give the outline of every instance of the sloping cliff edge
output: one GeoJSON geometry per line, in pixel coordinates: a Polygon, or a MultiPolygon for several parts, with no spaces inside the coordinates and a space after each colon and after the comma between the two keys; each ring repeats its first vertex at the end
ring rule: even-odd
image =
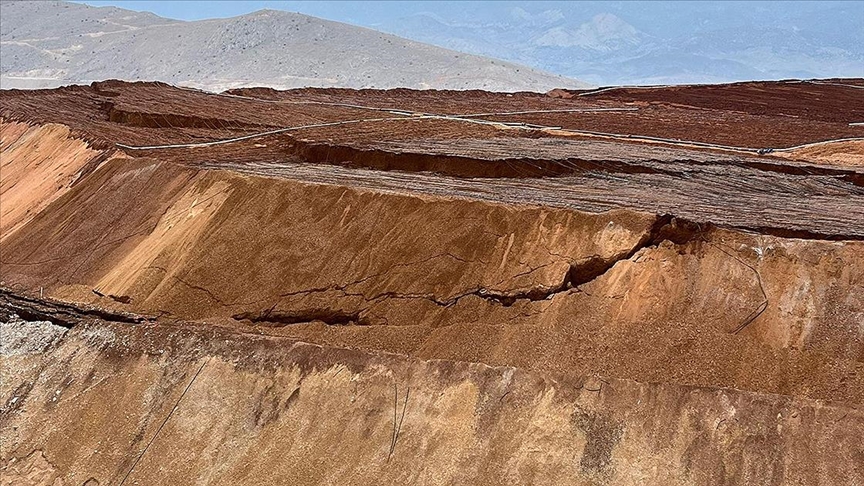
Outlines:
{"type": "Polygon", "coordinates": [[[601,377],[564,377],[507,367],[440,360],[419,360],[397,355],[313,345],[284,338],[195,325],[129,324],[82,317],[69,330],[49,323],[26,323],[8,315],[0,364],[4,375],[0,389],[0,466],[5,484],[398,484],[667,484],[862,484],[864,413],[846,405],[727,389],[644,383],[601,377]]]}

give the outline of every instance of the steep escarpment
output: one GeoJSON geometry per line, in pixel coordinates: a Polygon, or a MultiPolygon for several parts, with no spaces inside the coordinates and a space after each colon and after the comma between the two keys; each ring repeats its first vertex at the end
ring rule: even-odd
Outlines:
{"type": "Polygon", "coordinates": [[[0,150],[3,154],[0,165],[3,175],[0,185],[0,197],[4,203],[0,213],[0,242],[7,238],[53,201],[69,190],[74,183],[94,170],[103,162],[116,154],[111,151],[92,149],[85,141],[71,137],[69,127],[55,124],[31,125],[26,123],[2,121],[0,125],[0,150]]]}
{"type": "Polygon", "coordinates": [[[657,103],[591,94],[566,98],[529,94],[299,90],[286,93],[256,90],[214,95],[156,84],[109,82],[37,93],[1,93],[3,159],[0,318],[4,323],[0,466],[5,477],[104,483],[366,483],[370,478],[440,484],[546,483],[553,484],[832,484],[861,482],[860,406],[864,401],[864,194],[855,141],[837,141],[858,129],[847,121],[857,108],[830,114],[809,97],[796,125],[741,104],[758,102],[777,85],[746,86],[729,106],[698,96],[683,108],[656,93],[657,103]],[[673,131],[696,114],[703,125],[719,127],[699,140],[675,140],[673,131]],[[768,140],[806,143],[806,147],[772,152],[751,147],[768,140]],[[579,130],[591,117],[601,127],[645,129],[633,134],[579,130]],[[743,146],[714,146],[721,135],[743,146]]]}
{"type": "Polygon", "coordinates": [[[4,244],[5,284],[44,289],[48,295],[150,314],[192,319],[334,345],[386,350],[428,358],[465,360],[559,372],[573,370],[637,379],[734,388],[858,402],[864,399],[864,383],[858,371],[863,354],[859,330],[864,284],[854,270],[864,263],[864,244],[854,241],[799,240],[752,234],[625,210],[597,214],[416,195],[395,194],[205,170],[145,159],[109,162],[4,244]]]}
{"type": "MultiPolygon", "coordinates": [[[[501,478],[533,484],[723,484],[802,481],[811,484],[859,483],[863,418],[860,411],[845,405],[731,390],[651,384],[598,376],[542,375],[517,369],[447,361],[420,361],[395,355],[328,348],[283,339],[186,324],[137,326],[86,320],[59,334],[43,322],[12,351],[1,354],[3,368],[0,468],[13,483],[28,476],[67,483],[132,484],[160,483],[353,484],[374,481],[397,482],[498,484],[501,478]]],[[[4,331],[23,325],[14,320],[4,325],[4,331]]]]}
{"type": "Polygon", "coordinates": [[[68,195],[59,212],[46,212],[30,226],[34,233],[9,242],[6,264],[11,276],[19,267],[26,278],[40,278],[44,287],[53,288],[74,282],[90,284],[98,294],[125,296],[139,309],[158,310],[195,318],[227,316],[256,305],[266,310],[281,299],[304,298],[327,292],[355,301],[376,301],[383,297],[418,299],[446,307],[469,295],[536,300],[566,282],[572,270],[597,261],[610,262],[642,245],[656,220],[655,216],[621,211],[595,215],[528,207],[515,208],[479,202],[376,193],[348,188],[243,176],[224,171],[201,171],[144,160],[109,164],[101,174],[68,195]],[[79,238],[50,237],[60,220],[80,229],[79,238]],[[101,201],[123,199],[130,209],[152,205],[146,210],[125,212],[121,217],[101,201]],[[334,254],[326,260],[309,258],[312,254],[334,254]],[[58,260],[68,262],[62,269],[46,263],[58,260]],[[161,173],[159,185],[149,178],[161,173]]]}

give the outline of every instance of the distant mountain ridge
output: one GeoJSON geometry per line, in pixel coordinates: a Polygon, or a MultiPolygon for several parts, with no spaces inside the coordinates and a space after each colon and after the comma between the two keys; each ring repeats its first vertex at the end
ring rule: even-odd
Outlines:
{"type": "Polygon", "coordinates": [[[600,85],[672,83],[703,83],[793,78],[864,77],[864,2],[582,2],[526,2],[517,6],[503,2],[482,2],[478,5],[449,2],[436,3],[435,14],[419,11],[410,15],[388,17],[378,11],[374,23],[352,11],[346,13],[358,23],[427,43],[516,62],[600,85]]]}
{"type": "Polygon", "coordinates": [[[599,51],[610,51],[639,44],[644,36],[634,27],[612,14],[597,14],[590,22],[583,23],[576,29],[569,30],[564,27],[552,27],[536,38],[532,39],[532,43],[537,46],[558,47],[577,47],[599,51]]]}
{"type": "Polygon", "coordinates": [[[496,91],[547,91],[553,88],[581,88],[589,85],[579,81],[511,63],[445,49],[364,28],[284,11],[264,10],[233,18],[185,22],[113,7],[97,7],[57,1],[1,1],[0,6],[0,84],[4,88],[39,88],[114,78],[128,80],[154,80],[218,91],[243,86],[264,86],[283,89],[310,86],[314,87],[477,89],[496,91]]]}

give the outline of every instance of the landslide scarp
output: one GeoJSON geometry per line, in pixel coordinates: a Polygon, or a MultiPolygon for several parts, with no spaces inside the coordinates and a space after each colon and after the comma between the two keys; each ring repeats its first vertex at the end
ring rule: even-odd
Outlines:
{"type": "MultiPolygon", "coordinates": [[[[643,111],[559,112],[566,99],[537,95],[330,91],[258,92],[219,96],[158,85],[115,82],[28,96],[4,93],[2,207],[2,316],[15,341],[3,357],[0,469],[17,476],[38,469],[53,481],[254,483],[265,477],[297,482],[363,482],[373,477],[405,482],[496,484],[504,477],[527,483],[692,484],[719,478],[728,483],[779,481],[828,484],[859,475],[864,313],[864,218],[859,168],[817,162],[814,150],[797,153],[800,160],[671,143],[592,138],[517,127],[392,114],[398,121],[342,123],[383,105],[427,112],[436,107],[477,118],[505,108],[571,124],[589,117],[623,128],[640,119],[650,130],[672,130],[656,120],[660,109],[677,124],[693,113],[660,103],[643,111]],[[250,131],[310,123],[317,127],[236,140],[250,131]],[[416,472],[419,459],[441,473],[431,477],[416,472]],[[317,467],[336,458],[352,472],[317,467]],[[110,120],[105,99],[124,113],[110,120]]],[[[739,99],[704,107],[702,93],[692,100],[700,115],[746,139],[747,129],[780,123],[764,113],[731,114],[739,99]]],[[[782,137],[843,136],[838,119],[820,115],[805,133],[785,128],[782,137]]],[[[592,108],[589,97],[572,102],[572,109],[592,108]]],[[[748,87],[741,96],[763,99],[748,87]]]]}
{"type": "Polygon", "coordinates": [[[855,273],[863,258],[860,241],[799,240],[713,227],[707,224],[625,210],[594,214],[568,210],[376,191],[194,168],[144,159],[110,161],[58,200],[54,210],[42,212],[4,245],[4,281],[31,289],[43,287],[48,295],[115,308],[265,332],[326,344],[402,353],[424,358],[466,360],[564,373],[568,370],[651,381],[726,387],[854,402],[864,399],[858,368],[863,350],[858,334],[862,283],[855,273]]]}
{"type": "Polygon", "coordinates": [[[367,481],[495,484],[503,476],[517,481],[590,484],[600,479],[617,484],[689,484],[714,479],[730,483],[777,480],[822,484],[860,480],[858,439],[864,423],[860,410],[843,404],[723,389],[640,383],[611,377],[540,373],[515,368],[439,360],[425,361],[387,353],[341,349],[190,323],[135,326],[107,321],[83,321],[59,333],[48,324],[14,321],[0,323],[5,334],[14,331],[17,345],[0,353],[4,376],[0,390],[3,476],[17,482],[34,477],[73,482],[187,483],[205,480],[213,484],[262,483],[278,478],[296,484],[342,483],[358,485],[367,481]],[[335,461],[345,468],[312,466],[335,461]],[[32,332],[23,336],[15,330],[25,325],[32,332]],[[420,458],[435,472],[415,466],[420,458]],[[789,456],[798,459],[779,469],[789,456]],[[30,385],[12,388],[10,382],[30,385]],[[541,449],[546,459],[535,459],[541,449]]]}

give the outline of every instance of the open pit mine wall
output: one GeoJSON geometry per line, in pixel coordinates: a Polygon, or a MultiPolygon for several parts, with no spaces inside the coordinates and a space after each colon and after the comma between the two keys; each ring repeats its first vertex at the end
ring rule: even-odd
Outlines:
{"type": "Polygon", "coordinates": [[[0,385],[0,471],[6,484],[298,484],[435,484],[716,485],[765,484],[864,485],[864,414],[855,408],[818,401],[738,391],[598,378],[559,378],[511,368],[435,360],[422,361],[391,354],[332,348],[202,326],[133,325],[84,320],[68,330],[45,323],[29,323],[25,333],[3,325],[8,337],[0,354],[3,381],[0,385]]]}
{"type": "Polygon", "coordinates": [[[200,322],[173,327],[84,322],[45,338],[35,331],[11,347],[3,339],[0,426],[2,477],[43,475],[49,485],[58,475],[67,484],[218,483],[367,483],[374,478],[390,482],[467,483],[672,484],[864,484],[862,441],[862,382],[864,299],[864,247],[861,242],[788,239],[692,223],[626,210],[589,214],[576,211],[370,191],[190,167],[97,149],[59,126],[2,125],[2,281],[5,286],[67,300],[200,322]],[[299,338],[372,350],[354,351],[296,343],[299,338]],[[505,364],[541,372],[458,363],[453,360],[505,364]],[[30,193],[28,186],[41,179],[55,181],[30,193]],[[201,320],[230,326],[233,330],[200,324],[201,320]],[[415,356],[408,358],[380,353],[381,349],[415,356]],[[594,375],[633,378],[646,384],[594,375]]]}
{"type": "Polygon", "coordinates": [[[74,183],[94,170],[109,157],[116,154],[111,151],[91,149],[84,141],[72,137],[67,126],[57,124],[33,125],[16,122],[7,122],[0,120],[0,149],[2,153],[0,185],[2,204],[0,208],[1,242],[30,220],[43,209],[71,188],[74,183]]]}
{"type": "Polygon", "coordinates": [[[202,170],[149,159],[120,158],[94,152],[83,141],[55,136],[39,143],[59,146],[36,162],[28,150],[15,150],[46,127],[11,130],[4,125],[4,199],[22,202],[9,226],[3,219],[2,279],[6,285],[32,290],[41,288],[57,298],[96,302],[185,319],[220,319],[279,326],[314,321],[399,328],[419,324],[435,327],[529,321],[548,326],[562,325],[590,311],[592,323],[614,322],[621,327],[645,322],[680,321],[723,335],[741,334],[778,348],[805,349],[852,361],[864,360],[861,323],[864,318],[864,276],[854,270],[864,267],[864,243],[856,241],[796,240],[685,223],[664,217],[624,210],[595,214],[566,210],[380,192],[245,175],[223,170],[202,170]],[[25,168],[29,178],[39,179],[55,173],[58,159],[65,161],[66,173],[89,173],[30,196],[27,184],[5,184],[25,168]],[[99,159],[98,169],[87,165],[99,159]]]}
{"type": "MultiPolygon", "coordinates": [[[[597,373],[649,382],[673,382],[864,403],[864,375],[858,371],[864,358],[864,276],[855,270],[864,267],[863,242],[788,239],[678,222],[669,218],[624,210],[593,214],[576,211],[371,191],[188,167],[151,159],[117,158],[108,154],[93,170],[37,198],[25,198],[26,185],[3,186],[4,211],[7,197],[26,201],[28,222],[3,233],[1,282],[7,286],[63,299],[188,320],[201,320],[240,328],[268,326],[294,338],[332,345],[386,350],[424,358],[460,360],[557,372],[597,373]]],[[[66,149],[29,166],[37,178],[58,159],[78,160],[79,172],[86,170],[88,144],[73,138],[63,141],[66,149]]],[[[7,151],[3,156],[4,178],[26,152],[7,151]]]]}

